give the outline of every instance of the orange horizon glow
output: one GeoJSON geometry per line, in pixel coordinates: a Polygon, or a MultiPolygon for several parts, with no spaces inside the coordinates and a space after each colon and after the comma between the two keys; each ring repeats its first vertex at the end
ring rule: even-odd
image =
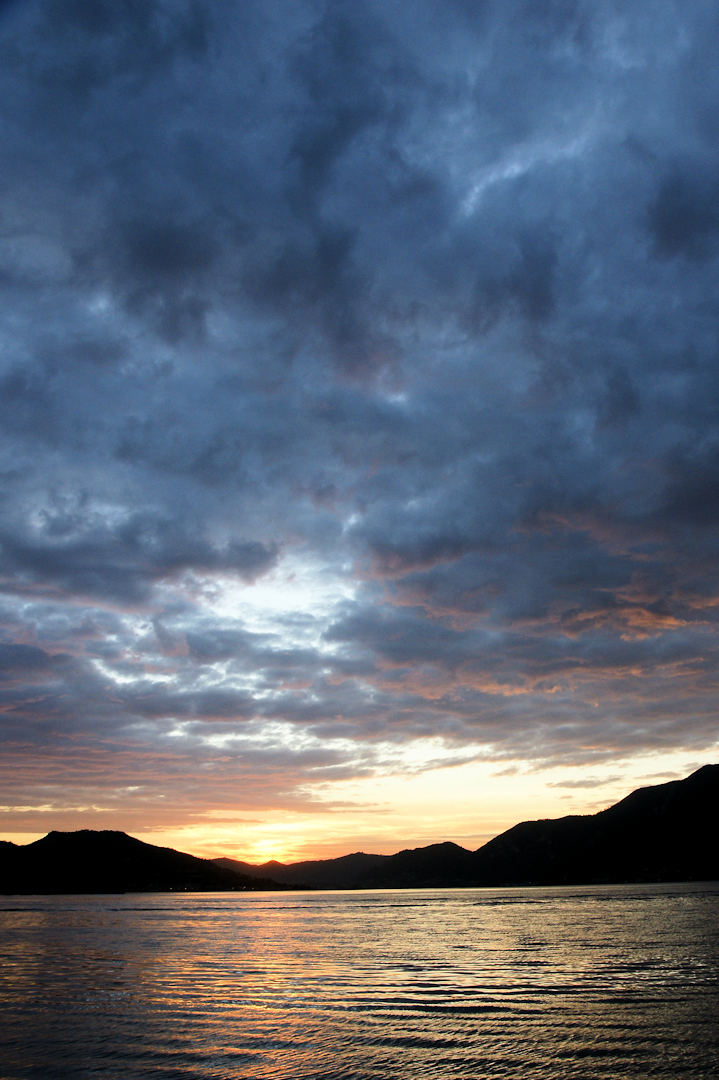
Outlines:
{"type": "Polygon", "coordinates": [[[684,778],[703,764],[713,763],[719,755],[714,747],[695,760],[679,754],[644,755],[591,767],[554,767],[541,770],[521,762],[502,767],[495,762],[470,762],[402,776],[392,775],[317,785],[303,804],[291,808],[266,806],[256,813],[223,806],[174,815],[169,806],[154,815],[118,807],[107,808],[75,807],[62,812],[49,806],[39,813],[28,807],[13,816],[12,826],[0,832],[0,839],[27,845],[53,830],[74,831],[85,828],[123,831],[147,843],[183,851],[201,858],[227,857],[259,866],[273,860],[284,863],[333,858],[359,851],[390,855],[400,850],[451,841],[473,851],[521,821],[594,813],[622,799],[636,788],[684,778]]]}

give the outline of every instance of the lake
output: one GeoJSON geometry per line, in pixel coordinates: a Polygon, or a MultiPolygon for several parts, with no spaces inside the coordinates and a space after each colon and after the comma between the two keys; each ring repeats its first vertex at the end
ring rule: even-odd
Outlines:
{"type": "Polygon", "coordinates": [[[116,896],[0,897],[0,1055],[2,1080],[120,1078],[164,1080],[310,1080],[413,1080],[421,1078],[584,1078],[614,1080],[618,1077],[719,1077],[719,883],[559,888],[290,893],[130,894],[116,896]]]}

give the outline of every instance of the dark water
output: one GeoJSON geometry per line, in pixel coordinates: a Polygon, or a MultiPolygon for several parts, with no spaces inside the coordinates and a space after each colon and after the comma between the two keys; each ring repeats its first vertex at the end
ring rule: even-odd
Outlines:
{"type": "Polygon", "coordinates": [[[326,1078],[532,1078],[719,1077],[719,884],[560,889],[408,891],[298,894],[180,894],[0,899],[0,1075],[4,1079],[189,1078],[326,1078]]]}

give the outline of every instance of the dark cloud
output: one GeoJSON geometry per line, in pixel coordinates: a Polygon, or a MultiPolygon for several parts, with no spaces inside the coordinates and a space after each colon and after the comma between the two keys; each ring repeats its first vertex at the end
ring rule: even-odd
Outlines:
{"type": "Polygon", "coordinates": [[[662,179],[656,199],[650,209],[650,226],[658,255],[666,257],[682,256],[692,259],[704,259],[709,256],[712,243],[719,225],[719,212],[717,208],[718,185],[711,172],[706,177],[701,163],[696,163],[695,167],[674,168],[662,179]]]}
{"type": "Polygon", "coordinates": [[[24,674],[42,672],[46,671],[52,667],[52,658],[42,650],[32,646],[13,644],[2,644],[0,648],[0,677],[9,678],[18,677],[24,674]]]}
{"type": "Polygon", "coordinates": [[[665,747],[707,747],[716,741],[718,408],[716,18],[711,5],[637,2],[362,3],[78,0],[60,6],[31,0],[0,7],[3,164],[0,229],[3,341],[0,363],[1,636],[6,741],[44,759],[60,746],[154,755],[186,777],[226,766],[228,786],[247,753],[284,792],[317,770],[371,769],[371,747],[430,736],[539,761],[584,761],[665,747]]]}
{"type": "Polygon", "coordinates": [[[704,526],[711,527],[719,524],[719,446],[707,446],[699,452],[679,452],[670,460],[663,512],[668,519],[699,527],[704,526]]]}
{"type": "Polygon", "coordinates": [[[215,545],[180,522],[167,520],[147,513],[132,515],[115,528],[82,529],[86,523],[79,512],[47,515],[34,534],[22,536],[0,533],[0,571],[5,574],[5,588],[58,591],[81,597],[98,596],[123,602],[141,601],[147,598],[152,582],[175,576],[186,570],[233,573],[248,581],[267,571],[276,560],[276,551],[255,541],[232,540],[223,546],[215,545]]]}

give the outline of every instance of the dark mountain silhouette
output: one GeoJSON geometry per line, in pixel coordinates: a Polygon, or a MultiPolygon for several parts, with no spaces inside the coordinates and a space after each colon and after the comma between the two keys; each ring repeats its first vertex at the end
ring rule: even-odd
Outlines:
{"type": "Polygon", "coordinates": [[[26,847],[0,841],[0,893],[80,893],[189,890],[200,891],[308,888],[375,888],[545,885],[702,880],[719,880],[719,765],[707,765],[683,780],[636,790],[622,801],[596,814],[526,822],[516,825],[474,852],[449,842],[401,851],[391,856],[357,853],[336,859],[286,864],[272,862],[257,866],[228,859],[206,860],[169,849],[146,844],[121,832],[53,832],[26,847]]]}
{"type": "Polygon", "coordinates": [[[258,866],[226,858],[220,858],[213,860],[219,867],[247,875],[261,874],[288,885],[308,885],[315,888],[336,889],[351,887],[354,882],[370,872],[392,857],[383,855],[355,853],[333,859],[306,861],[293,864],[283,864],[273,860],[258,866]]]}
{"type": "Polygon", "coordinates": [[[646,882],[719,879],[719,765],[706,765],[684,780],[638,789],[618,803],[594,815],[574,816],[521,823],[495,838],[474,853],[450,842],[402,851],[392,856],[352,855],[338,859],[290,864],[269,863],[258,867],[229,860],[217,860],[222,866],[241,869],[247,875],[271,872],[275,880],[310,884],[322,888],[378,888],[492,886],[530,884],[551,885],[593,883],[646,882]]]}
{"type": "Polygon", "coordinates": [[[477,852],[479,873],[487,883],[532,881],[540,884],[625,881],[713,880],[719,878],[719,765],[707,765],[684,780],[636,790],[618,803],[594,815],[523,823],[491,841],[477,852]]]}
{"type": "Polygon", "coordinates": [[[0,846],[0,892],[7,894],[101,893],[186,890],[197,891],[286,889],[287,886],[255,876],[250,877],[220,868],[211,861],[142,842],[122,832],[84,830],[77,832],[53,832],[31,844],[19,846],[4,841],[0,846]]]}
{"type": "Polygon", "coordinates": [[[476,854],[450,842],[446,842],[416,849],[405,849],[392,856],[382,865],[363,875],[361,882],[362,887],[381,888],[426,887],[462,887],[475,884],[476,872],[476,854]]]}

